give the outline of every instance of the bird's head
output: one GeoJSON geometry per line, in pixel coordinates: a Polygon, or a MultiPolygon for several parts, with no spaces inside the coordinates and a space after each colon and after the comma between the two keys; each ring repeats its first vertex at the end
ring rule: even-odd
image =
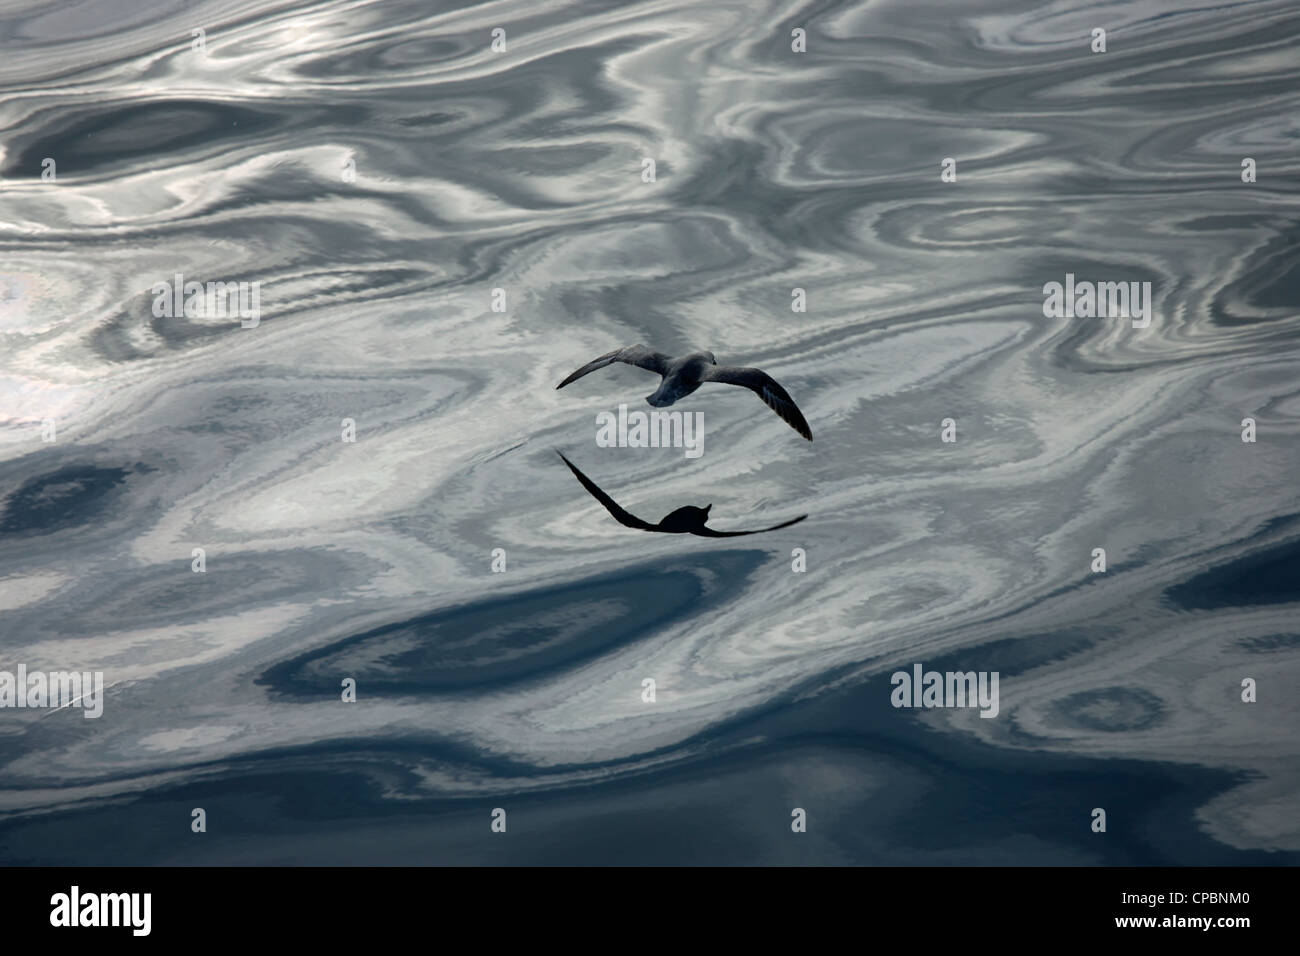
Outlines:
{"type": "Polygon", "coordinates": [[[703,353],[707,358],[711,364],[716,365],[718,364],[715,357],[711,351],[707,351],[703,353]]]}

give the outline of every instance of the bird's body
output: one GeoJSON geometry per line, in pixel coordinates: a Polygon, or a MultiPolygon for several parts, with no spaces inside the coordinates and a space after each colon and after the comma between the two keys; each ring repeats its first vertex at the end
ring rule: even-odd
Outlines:
{"type": "Polygon", "coordinates": [[[705,528],[705,523],[708,519],[708,514],[712,506],[710,504],[702,508],[691,506],[684,506],[675,510],[663,518],[654,529],[658,531],[668,533],[697,533],[710,530],[705,528]]]}
{"type": "Polygon", "coordinates": [[[790,526],[804,520],[808,515],[802,515],[789,521],[764,529],[730,532],[718,531],[705,526],[712,504],[702,507],[684,506],[673,511],[656,524],[651,524],[626,511],[561,453],[561,458],[581,483],[606,509],[622,525],[640,530],[665,533],[685,533],[709,537],[733,537],[766,532],[790,526]]]}
{"type": "Polygon", "coordinates": [[[591,372],[617,362],[621,362],[659,373],[662,379],[659,387],[645,399],[652,407],[665,407],[694,392],[705,382],[739,385],[754,391],[770,407],[806,439],[812,440],[811,430],[792,398],[775,380],[759,369],[718,365],[711,352],[698,352],[676,358],[637,345],[612,351],[588,363],[565,378],[556,388],[560,389],[591,372]]]}
{"type": "Polygon", "coordinates": [[[707,371],[717,365],[711,353],[701,352],[670,361],[659,386],[646,400],[651,406],[658,407],[670,406],[680,399],[696,391],[706,379],[707,371]]]}

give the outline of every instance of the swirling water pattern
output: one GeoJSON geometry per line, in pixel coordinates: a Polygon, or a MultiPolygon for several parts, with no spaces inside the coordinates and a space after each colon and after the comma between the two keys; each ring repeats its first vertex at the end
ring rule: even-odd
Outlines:
{"type": "Polygon", "coordinates": [[[105,715],[0,709],[0,861],[8,863],[1300,863],[1300,634],[1298,300],[1300,289],[1300,7],[1280,2],[719,2],[69,2],[54,0],[0,10],[0,668],[103,670],[105,715]],[[592,356],[634,342],[766,368],[796,396],[817,437],[808,445],[744,390],[706,387],[677,406],[705,414],[705,452],[595,447],[595,416],[654,388],[645,371],[613,366],[556,393],[554,383],[592,356]],[[561,447],[627,507],[653,520],[679,505],[713,503],[715,527],[758,527],[808,512],[800,526],[733,542],[641,534],[619,527],[575,483],[554,450],[561,447]],[[1001,713],[892,708],[890,674],[913,665],[1001,673],[1001,713]],[[1043,285],[1065,278],[1152,283],[1152,322],[1043,316],[1043,285]],[[155,317],[153,287],[178,273],[198,281],[260,282],[260,325],[207,316],[155,317]],[[508,834],[489,832],[493,807],[509,811],[508,834]],[[190,834],[191,808],[207,810],[208,833],[190,834]],[[1110,833],[1090,832],[1094,806],[1110,814],[1110,833]],[[807,809],[808,833],[791,834],[791,808],[807,809]],[[342,678],[356,678],[358,702],[340,702],[342,678]]]}

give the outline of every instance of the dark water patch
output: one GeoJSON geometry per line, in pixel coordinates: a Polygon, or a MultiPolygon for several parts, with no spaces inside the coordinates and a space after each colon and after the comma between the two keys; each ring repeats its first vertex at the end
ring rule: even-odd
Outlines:
{"type": "Polygon", "coordinates": [[[1275,634],[1237,640],[1235,645],[1253,653],[1267,653],[1275,651],[1300,648],[1300,634],[1275,634]]]}
{"type": "Polygon", "coordinates": [[[465,113],[434,112],[417,116],[399,118],[397,122],[401,125],[416,128],[438,126],[465,119],[465,113]]]}
{"type": "Polygon", "coordinates": [[[45,534],[90,522],[100,515],[112,501],[115,492],[133,471],[147,466],[105,467],[88,464],[64,466],[50,473],[27,480],[5,499],[0,517],[0,534],[45,534]]]}
{"type": "Polygon", "coordinates": [[[1004,677],[1020,674],[1050,664],[1060,664],[1073,657],[1092,649],[1107,636],[1101,629],[1069,628],[1057,632],[1039,633],[1017,638],[989,641],[972,648],[964,649],[929,660],[917,659],[928,670],[961,672],[974,671],[997,671],[1004,677]]]}
{"type": "Polygon", "coordinates": [[[1165,591],[1164,598],[1184,609],[1193,610],[1265,605],[1300,601],[1300,539],[1275,546],[1211,569],[1165,591]]]}
{"type": "Polygon", "coordinates": [[[355,635],[269,668],[258,680],[278,693],[304,699],[334,698],[343,677],[354,677],[367,695],[408,695],[507,683],[568,667],[719,606],[732,595],[743,593],[748,577],[768,558],[764,552],[728,551],[663,566],[645,564],[609,574],[438,611],[355,635]],[[699,569],[710,571],[716,580],[706,586],[699,569]]]}
{"type": "Polygon", "coordinates": [[[227,103],[193,100],[170,100],[123,105],[101,105],[93,110],[78,110],[60,118],[45,116],[45,126],[58,125],[57,131],[49,131],[26,146],[6,172],[39,168],[43,157],[56,157],[60,172],[92,172],[117,163],[158,162],[170,152],[183,153],[198,144],[212,145],[225,140],[246,139],[263,135],[281,121],[275,114],[227,103]]]}
{"type": "Polygon", "coordinates": [[[1300,229],[1289,223],[1286,229],[1270,228],[1281,234],[1252,252],[1248,261],[1251,267],[1232,282],[1222,287],[1210,302],[1210,314],[1214,325],[1230,327],[1267,322],[1290,322],[1296,318],[1296,304],[1300,302],[1300,229]]]}

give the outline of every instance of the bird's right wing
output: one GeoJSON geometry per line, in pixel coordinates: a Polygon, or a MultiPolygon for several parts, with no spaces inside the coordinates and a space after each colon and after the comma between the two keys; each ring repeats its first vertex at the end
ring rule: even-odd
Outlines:
{"type": "Polygon", "coordinates": [[[641,530],[652,531],[657,530],[654,526],[633,515],[622,508],[561,453],[557,452],[561,458],[581,483],[605,508],[615,519],[625,526],[641,530]]]}
{"type": "Polygon", "coordinates": [[[806,519],[808,515],[802,515],[795,518],[771,527],[749,531],[743,531],[729,532],[719,531],[705,527],[691,533],[701,536],[712,537],[726,537],[756,534],[776,530],[790,526],[806,519]]]}
{"type": "Polygon", "coordinates": [[[812,441],[812,434],[808,423],[787,391],[768,374],[757,368],[721,366],[707,367],[704,373],[705,380],[746,387],[754,392],[785,421],[807,440],[812,441]]]}
{"type": "Polygon", "coordinates": [[[617,362],[621,362],[649,370],[661,375],[666,374],[670,357],[662,353],[651,350],[642,345],[636,345],[612,351],[593,360],[572,373],[555,388],[560,389],[591,372],[617,362]]]}

